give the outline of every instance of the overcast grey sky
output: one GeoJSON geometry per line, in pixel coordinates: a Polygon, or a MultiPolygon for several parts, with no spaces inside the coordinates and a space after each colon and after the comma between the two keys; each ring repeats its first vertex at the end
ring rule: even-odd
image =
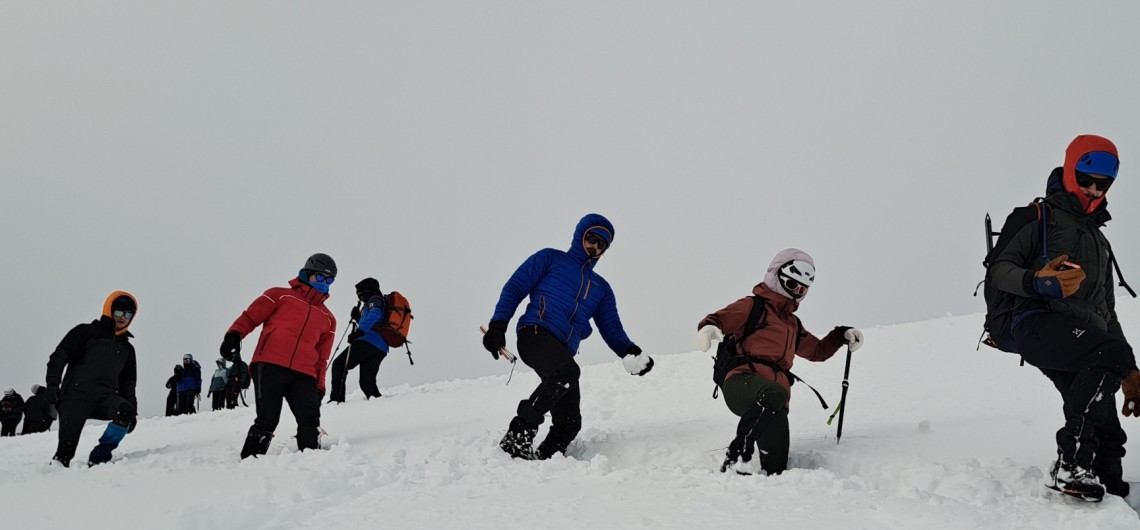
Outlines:
{"type": "MultiPolygon", "coordinates": [[[[988,210],[998,218],[1042,192],[1046,178],[1075,134],[1097,133],[1116,141],[1123,162],[1120,181],[1108,195],[1114,218],[1107,230],[1127,275],[1140,284],[1139,176],[1140,3],[1123,1],[821,2],[4,2],[0,5],[0,218],[7,297],[0,308],[0,388],[43,383],[46,358],[71,326],[97,318],[105,295],[119,288],[135,293],[141,306],[135,325],[143,415],[160,414],[170,368],[190,351],[209,373],[227,325],[260,293],[293,277],[311,252],[327,252],[341,267],[329,304],[344,325],[354,300],[352,284],[366,275],[408,295],[416,314],[412,335],[416,364],[392,354],[381,367],[380,386],[487,375],[507,370],[481,349],[477,327],[489,319],[503,282],[526,257],[542,247],[567,248],[577,219],[589,211],[607,215],[616,227],[616,242],[596,269],[612,283],[627,331],[651,356],[691,350],[697,320],[749,292],[776,251],[794,245],[815,256],[819,279],[799,313],[809,328],[821,333],[838,324],[870,326],[982,311],[971,290],[982,275],[982,217],[988,210]]],[[[614,359],[599,338],[582,343],[583,363],[614,359]]],[[[962,344],[963,367],[985,363],[972,344],[962,344]]]]}

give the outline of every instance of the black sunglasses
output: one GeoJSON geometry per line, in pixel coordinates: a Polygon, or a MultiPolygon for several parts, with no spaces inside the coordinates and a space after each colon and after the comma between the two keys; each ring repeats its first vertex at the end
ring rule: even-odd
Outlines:
{"type": "Polygon", "coordinates": [[[1108,190],[1114,179],[1106,177],[1100,178],[1095,177],[1090,174],[1082,172],[1076,172],[1076,181],[1079,187],[1086,187],[1095,186],[1096,189],[1103,192],[1108,190]]]}
{"type": "Polygon", "coordinates": [[[128,320],[133,319],[134,312],[130,311],[120,310],[114,310],[112,313],[113,317],[118,318],[124,318],[128,320]]]}
{"type": "Polygon", "coordinates": [[[592,232],[587,234],[584,238],[585,242],[595,245],[601,250],[603,251],[607,249],[610,243],[604,238],[592,232]]]}

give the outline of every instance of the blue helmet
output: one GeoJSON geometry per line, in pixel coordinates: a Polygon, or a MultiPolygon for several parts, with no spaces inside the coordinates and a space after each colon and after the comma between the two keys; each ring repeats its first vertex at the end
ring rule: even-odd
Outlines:
{"type": "Polygon", "coordinates": [[[1115,179],[1117,175],[1119,167],[1119,159],[1114,154],[1103,151],[1092,151],[1082,155],[1077,162],[1075,167],[1075,171],[1085,173],[1104,175],[1109,177],[1115,179]]]}

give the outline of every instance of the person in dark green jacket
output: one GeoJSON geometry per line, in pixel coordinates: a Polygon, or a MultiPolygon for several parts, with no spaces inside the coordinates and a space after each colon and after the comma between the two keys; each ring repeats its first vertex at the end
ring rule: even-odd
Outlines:
{"type": "Polygon", "coordinates": [[[1083,134],[1072,141],[1067,150],[1063,167],[1056,168],[1049,177],[1045,202],[1049,215],[1022,228],[993,262],[993,286],[1017,296],[1011,325],[1018,352],[1026,362],[1038,368],[1053,382],[1063,399],[1064,426],[1057,432],[1058,455],[1051,472],[1054,489],[1090,500],[1099,500],[1105,492],[1126,497],[1130,488],[1122,478],[1125,435],[1116,416],[1114,396],[1126,376],[1137,367],[1133,352],[1125,337],[1115,310],[1110,244],[1100,229],[1110,219],[1105,195],[1117,176],[1119,160],[1115,144],[1103,137],[1083,134]]]}

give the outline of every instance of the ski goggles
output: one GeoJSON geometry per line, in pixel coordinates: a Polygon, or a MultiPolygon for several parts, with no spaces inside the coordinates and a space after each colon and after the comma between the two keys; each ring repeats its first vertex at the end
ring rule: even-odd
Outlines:
{"type": "Polygon", "coordinates": [[[332,284],[335,279],[333,276],[326,275],[322,273],[314,273],[317,282],[322,282],[328,284],[332,284]]]}
{"type": "Polygon", "coordinates": [[[604,238],[592,232],[587,234],[584,238],[584,242],[597,246],[599,250],[604,251],[608,248],[609,242],[604,238]]]}
{"type": "Polygon", "coordinates": [[[133,311],[119,310],[113,310],[111,315],[115,318],[124,318],[128,320],[133,319],[134,313],[133,311]]]}
{"type": "Polygon", "coordinates": [[[1096,177],[1088,173],[1077,171],[1075,174],[1078,186],[1085,187],[1095,186],[1096,189],[1103,192],[1108,190],[1113,183],[1113,179],[1107,176],[1101,177],[1096,177]]]}
{"type": "Polygon", "coordinates": [[[781,284],[788,293],[798,298],[803,297],[808,292],[809,286],[803,284],[796,280],[786,276],[780,276],[779,279],[781,284]]]}

